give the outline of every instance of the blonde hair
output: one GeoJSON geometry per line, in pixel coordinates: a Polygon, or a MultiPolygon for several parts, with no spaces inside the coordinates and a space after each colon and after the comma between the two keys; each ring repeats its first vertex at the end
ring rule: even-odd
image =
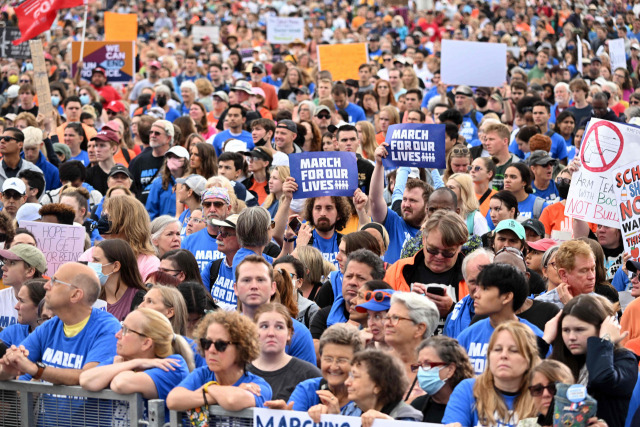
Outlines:
{"type": "Polygon", "coordinates": [[[105,199],[104,208],[108,213],[111,224],[110,234],[120,234],[123,239],[131,246],[136,257],[143,255],[155,255],[155,250],[151,242],[150,231],[150,222],[148,214],[143,204],[135,198],[128,196],[116,196],[105,199]]]}
{"type": "MultiPolygon", "coordinates": [[[[278,179],[283,182],[290,176],[290,170],[288,166],[276,166],[271,173],[271,175],[277,174],[278,179]]],[[[263,204],[263,207],[268,208],[276,202],[276,197],[274,193],[269,193],[263,204]]]]}
{"type": "Polygon", "coordinates": [[[488,346],[485,371],[477,378],[473,388],[473,393],[476,403],[476,408],[478,415],[479,423],[483,425],[497,425],[495,415],[504,420],[510,417],[517,419],[523,419],[536,415],[536,409],[533,399],[527,390],[530,383],[530,372],[540,361],[535,336],[529,327],[517,321],[508,321],[497,326],[490,339],[488,346]],[[511,414],[502,397],[498,395],[495,387],[494,376],[491,370],[490,359],[489,355],[496,344],[498,335],[504,331],[509,332],[515,342],[519,352],[527,361],[528,366],[523,374],[517,396],[513,405],[513,414],[511,414]]]}
{"type": "Polygon", "coordinates": [[[389,116],[390,121],[389,125],[397,124],[400,123],[400,118],[397,107],[390,105],[388,105],[382,108],[381,108],[380,112],[386,112],[389,116]]]}
{"type": "Polygon", "coordinates": [[[46,158],[47,154],[46,148],[43,143],[43,134],[42,130],[36,127],[29,126],[23,130],[24,138],[23,148],[33,147],[36,146],[40,146],[40,150],[46,158]]]}
{"type": "Polygon", "coordinates": [[[360,126],[362,135],[361,145],[364,156],[368,159],[373,160],[375,159],[375,150],[378,145],[376,141],[374,125],[367,121],[360,121],[356,123],[356,126],[360,126]]]}
{"type": "Polygon", "coordinates": [[[135,310],[145,316],[141,326],[141,332],[153,341],[154,345],[154,353],[157,358],[166,358],[173,354],[179,354],[185,359],[190,373],[195,367],[193,353],[191,348],[183,336],[175,334],[171,323],[169,319],[161,313],[149,308],[139,308],[135,310]]]}
{"type": "Polygon", "coordinates": [[[183,296],[177,288],[161,285],[154,285],[149,289],[156,289],[161,293],[163,301],[162,302],[166,309],[172,308],[175,314],[169,320],[175,333],[181,335],[185,335],[187,330],[187,325],[188,315],[185,301],[183,296]]]}
{"type": "Polygon", "coordinates": [[[460,186],[461,200],[457,200],[461,209],[461,217],[466,220],[467,216],[474,211],[479,209],[479,204],[477,198],[476,198],[472,179],[469,174],[461,173],[455,173],[449,177],[450,180],[454,180],[460,186]]]}
{"type": "Polygon", "coordinates": [[[404,73],[408,72],[412,75],[412,79],[411,83],[407,86],[408,85],[404,85],[405,90],[416,89],[420,89],[419,82],[417,75],[413,68],[407,67],[405,67],[402,72],[402,76],[400,77],[403,77],[404,73]]]}
{"type": "Polygon", "coordinates": [[[329,273],[326,270],[324,263],[325,261],[320,251],[315,247],[308,245],[298,246],[295,250],[296,257],[303,263],[306,269],[304,279],[310,284],[314,284],[322,281],[323,276],[327,277],[329,273]]]}

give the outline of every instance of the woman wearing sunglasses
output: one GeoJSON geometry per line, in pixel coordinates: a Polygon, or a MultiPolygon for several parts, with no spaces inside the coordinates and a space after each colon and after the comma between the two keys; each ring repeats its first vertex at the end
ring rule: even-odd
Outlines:
{"type": "Polygon", "coordinates": [[[262,407],[265,401],[271,399],[272,393],[271,388],[265,380],[247,371],[246,366],[260,355],[260,347],[256,325],[248,318],[237,312],[227,312],[219,310],[206,316],[199,324],[195,334],[199,344],[199,349],[206,360],[206,365],[196,369],[168,394],[166,402],[168,409],[182,411],[204,406],[217,405],[228,411],[237,411],[252,407],[262,407]]]}
{"type": "Polygon", "coordinates": [[[466,352],[455,339],[443,336],[435,336],[422,341],[417,348],[418,357],[417,376],[420,387],[427,394],[416,398],[411,404],[415,408],[421,411],[423,415],[423,422],[432,423],[441,423],[444,413],[452,392],[462,380],[474,377],[474,372],[466,352]]]}
{"type": "Polygon", "coordinates": [[[358,322],[362,328],[360,332],[366,348],[390,349],[385,342],[385,336],[384,319],[390,307],[391,298],[394,291],[389,284],[381,280],[373,280],[367,282],[359,289],[356,297],[352,302],[350,313],[350,321],[358,322]]]}
{"type": "Polygon", "coordinates": [[[537,411],[538,417],[537,424],[543,427],[553,426],[554,400],[556,392],[556,383],[574,384],[574,379],[570,369],[562,363],[555,360],[545,360],[531,370],[529,392],[533,399],[537,411]]]}
{"type": "Polygon", "coordinates": [[[254,321],[258,327],[258,334],[260,342],[260,356],[247,367],[250,372],[266,380],[271,385],[273,398],[288,401],[295,387],[301,382],[321,375],[320,369],[310,363],[285,354],[285,347],[290,343],[293,332],[293,325],[290,313],[284,305],[277,303],[268,303],[261,306],[257,311],[254,317],[254,321]]]}
{"type": "MultiPolygon", "coordinates": [[[[109,387],[114,391],[121,394],[141,393],[145,399],[166,399],[169,392],[185,378],[194,369],[193,352],[183,337],[175,334],[169,321],[165,316],[152,309],[140,308],[130,313],[121,323],[122,329],[116,334],[117,342],[117,355],[113,360],[105,361],[95,368],[83,372],[80,376],[80,385],[85,389],[91,391],[99,391],[109,387]]],[[[169,412],[165,406],[165,422],[169,422],[169,412]]]]}

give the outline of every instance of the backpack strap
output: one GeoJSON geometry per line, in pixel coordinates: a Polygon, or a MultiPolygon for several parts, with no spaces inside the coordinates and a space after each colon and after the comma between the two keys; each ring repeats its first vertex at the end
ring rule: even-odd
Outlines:
{"type": "Polygon", "coordinates": [[[211,292],[211,288],[217,279],[220,268],[221,265],[224,260],[224,257],[214,261],[210,264],[210,276],[209,286],[210,284],[209,292],[211,292]]]}
{"type": "Polygon", "coordinates": [[[467,227],[469,235],[471,235],[473,234],[474,226],[474,220],[475,214],[477,211],[478,210],[474,210],[467,215],[466,220],[467,227]]]}
{"type": "Polygon", "coordinates": [[[533,218],[537,220],[540,216],[542,212],[544,203],[545,203],[545,200],[539,197],[537,197],[534,202],[533,209],[533,218]]]}
{"type": "Polygon", "coordinates": [[[128,152],[128,149],[122,148],[121,149],[123,156],[127,162],[128,163],[130,163],[131,159],[131,158],[128,152]]]}

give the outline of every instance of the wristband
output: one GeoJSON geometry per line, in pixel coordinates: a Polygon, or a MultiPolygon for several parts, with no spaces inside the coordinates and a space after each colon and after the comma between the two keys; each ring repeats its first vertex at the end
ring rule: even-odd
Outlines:
{"type": "Polygon", "coordinates": [[[295,242],[297,240],[297,236],[293,236],[295,237],[289,239],[285,238],[282,239],[286,242],[295,242]]]}
{"type": "Polygon", "coordinates": [[[208,387],[211,385],[218,385],[218,382],[216,381],[211,381],[204,384],[203,389],[203,390],[205,393],[208,392],[208,387]]]}

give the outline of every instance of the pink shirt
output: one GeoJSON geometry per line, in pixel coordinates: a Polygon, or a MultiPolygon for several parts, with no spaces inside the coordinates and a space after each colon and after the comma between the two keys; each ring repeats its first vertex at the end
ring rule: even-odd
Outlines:
{"type": "MultiPolygon", "coordinates": [[[[144,282],[149,275],[154,272],[157,271],[160,265],[160,261],[159,258],[153,255],[140,255],[137,259],[137,263],[142,278],[144,282]]],[[[78,260],[88,262],[92,262],[92,253],[95,247],[91,247],[80,256],[78,260]]]]}

